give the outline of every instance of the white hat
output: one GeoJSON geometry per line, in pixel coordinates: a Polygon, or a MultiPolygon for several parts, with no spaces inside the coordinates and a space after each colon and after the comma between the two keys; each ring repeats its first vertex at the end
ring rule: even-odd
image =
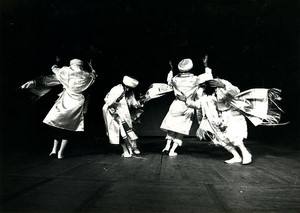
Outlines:
{"type": "Polygon", "coordinates": [[[193,67],[193,63],[191,59],[183,59],[178,65],[178,70],[181,72],[186,72],[190,71],[193,67]]]}
{"type": "Polygon", "coordinates": [[[83,65],[83,61],[78,59],[73,59],[70,61],[70,65],[84,66],[83,65]]]}
{"type": "Polygon", "coordinates": [[[124,76],[123,79],[123,84],[129,87],[134,88],[136,87],[139,83],[137,80],[132,78],[128,76],[124,76]]]}

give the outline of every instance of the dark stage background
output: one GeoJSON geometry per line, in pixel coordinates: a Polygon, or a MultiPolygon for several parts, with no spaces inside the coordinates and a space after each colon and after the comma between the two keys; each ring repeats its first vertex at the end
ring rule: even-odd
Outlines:
{"type": "MultiPolygon", "coordinates": [[[[283,99],[281,106],[285,111],[282,122],[291,122],[287,125],[275,127],[254,127],[249,122],[249,138],[271,143],[295,143],[299,137],[299,39],[299,1],[247,0],[243,1],[157,0],[136,1],[122,0],[49,0],[45,1],[35,0],[11,0],[1,2],[1,51],[2,55],[1,84],[1,146],[22,147],[36,145],[41,147],[47,140],[50,146],[52,141],[49,129],[42,124],[42,120],[53,104],[61,88],[56,88],[37,102],[30,103],[27,94],[15,89],[25,82],[43,74],[50,74],[57,55],[62,59],[60,66],[67,65],[71,58],[92,59],[94,67],[100,77],[90,90],[91,98],[87,117],[85,138],[106,138],[101,110],[105,94],[115,85],[121,82],[123,74],[136,77],[140,82],[135,95],[143,94],[153,82],[165,82],[167,74],[170,69],[167,61],[171,60],[175,66],[183,58],[191,58],[194,62],[194,74],[201,74],[204,70],[202,58],[205,54],[209,54],[209,65],[213,70],[213,75],[229,80],[243,91],[250,88],[269,87],[281,88],[283,99]]],[[[153,100],[146,104],[137,132],[141,136],[164,136],[164,132],[158,128],[174,96],[170,94],[158,99],[153,100]]]]}

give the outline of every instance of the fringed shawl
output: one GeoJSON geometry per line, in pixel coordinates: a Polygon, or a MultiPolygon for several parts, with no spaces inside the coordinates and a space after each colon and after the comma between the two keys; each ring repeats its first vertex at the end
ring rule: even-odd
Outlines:
{"type": "Polygon", "coordinates": [[[282,109],[278,106],[277,102],[281,100],[280,94],[282,90],[274,88],[270,89],[260,88],[255,89],[250,89],[245,91],[238,94],[234,97],[226,96],[229,104],[231,106],[236,110],[240,111],[244,115],[256,126],[260,125],[271,126],[278,125],[281,117],[282,109]]]}

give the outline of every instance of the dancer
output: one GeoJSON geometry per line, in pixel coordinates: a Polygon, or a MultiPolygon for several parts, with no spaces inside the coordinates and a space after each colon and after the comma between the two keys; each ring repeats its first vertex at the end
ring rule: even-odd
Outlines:
{"type": "Polygon", "coordinates": [[[170,156],[176,156],[177,154],[175,151],[178,146],[182,146],[182,140],[184,135],[188,135],[191,128],[192,122],[192,117],[194,113],[194,109],[187,106],[184,102],[177,98],[178,95],[182,95],[189,99],[194,99],[195,95],[200,83],[212,78],[211,69],[207,67],[205,69],[205,73],[198,76],[196,76],[190,72],[193,67],[193,63],[191,59],[184,59],[178,64],[178,68],[180,73],[173,77],[173,71],[171,70],[168,75],[167,81],[169,86],[172,87],[176,98],[172,103],[169,108],[169,110],[162,123],[160,127],[163,130],[167,132],[166,139],[166,144],[163,150],[162,149],[162,154],[167,154],[170,156]]]}
{"type": "Polygon", "coordinates": [[[22,89],[29,89],[36,94],[43,95],[48,91],[50,86],[54,86],[60,84],[63,86],[63,90],[60,94],[57,100],[43,121],[46,124],[54,128],[57,133],[55,137],[51,153],[48,155],[51,157],[57,157],[59,159],[64,159],[64,151],[68,143],[70,135],[75,131],[84,131],[84,116],[86,112],[86,101],[83,92],[91,86],[95,82],[96,74],[90,61],[89,65],[92,71],[92,72],[83,71],[83,61],[76,59],[70,60],[70,66],[66,66],[59,68],[54,64],[51,69],[55,75],[44,76],[28,82],[21,86],[22,89]]]}
{"type": "Polygon", "coordinates": [[[102,109],[106,128],[106,132],[108,137],[111,144],[120,144],[123,150],[122,157],[128,158],[133,156],[133,154],[139,155],[140,152],[137,146],[137,140],[138,138],[132,128],[132,123],[135,118],[137,118],[141,111],[136,111],[132,113],[131,109],[140,109],[143,105],[142,101],[136,101],[134,93],[132,90],[140,83],[135,79],[128,76],[124,76],[122,83],[115,86],[109,91],[104,99],[105,103],[102,109]],[[124,140],[120,142],[120,134],[124,140]]]}
{"type": "Polygon", "coordinates": [[[281,110],[276,104],[275,102],[282,99],[279,97],[280,90],[276,89],[253,89],[240,93],[239,88],[233,85],[228,81],[223,79],[214,79],[206,82],[206,88],[200,88],[200,90],[204,92],[199,100],[194,101],[183,96],[178,97],[183,101],[185,101],[187,106],[202,110],[202,116],[200,125],[197,131],[197,135],[201,140],[208,136],[211,138],[214,144],[223,146],[229,152],[234,156],[230,159],[224,162],[230,164],[237,163],[248,164],[252,162],[252,155],[245,146],[243,141],[246,139],[248,134],[247,129],[246,116],[255,126],[260,125],[276,125],[279,121],[280,117],[280,113],[273,109],[281,110]],[[236,147],[240,150],[242,156],[237,152],[236,147]]]}

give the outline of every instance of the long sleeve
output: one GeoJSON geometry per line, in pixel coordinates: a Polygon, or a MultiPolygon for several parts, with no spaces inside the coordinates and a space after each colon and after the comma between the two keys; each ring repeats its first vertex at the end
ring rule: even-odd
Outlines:
{"type": "Polygon", "coordinates": [[[109,91],[109,92],[104,99],[105,103],[109,106],[110,106],[116,102],[119,97],[123,94],[124,90],[122,86],[123,85],[118,85],[114,87],[109,91]]]}
{"type": "Polygon", "coordinates": [[[220,80],[223,81],[221,82],[225,84],[225,88],[226,92],[232,95],[233,96],[234,96],[240,93],[240,92],[239,88],[233,85],[228,81],[224,80],[220,80]]]}
{"type": "Polygon", "coordinates": [[[60,84],[60,82],[57,78],[55,74],[50,74],[52,75],[40,76],[35,79],[36,85],[37,87],[44,86],[55,86],[60,84]]]}

